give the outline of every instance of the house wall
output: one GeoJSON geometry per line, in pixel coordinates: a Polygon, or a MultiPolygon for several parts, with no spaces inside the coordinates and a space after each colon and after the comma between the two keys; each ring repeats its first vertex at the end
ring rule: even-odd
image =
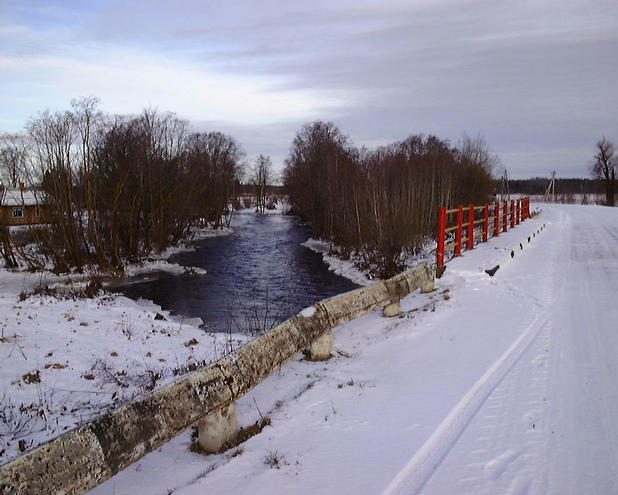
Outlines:
{"type": "Polygon", "coordinates": [[[13,217],[13,210],[15,206],[4,205],[0,207],[0,223],[6,225],[26,225],[44,223],[47,210],[45,206],[38,206],[31,205],[21,206],[23,213],[23,217],[19,217],[17,218],[13,217]],[[41,213],[41,216],[36,216],[36,210],[38,207],[41,213]]]}

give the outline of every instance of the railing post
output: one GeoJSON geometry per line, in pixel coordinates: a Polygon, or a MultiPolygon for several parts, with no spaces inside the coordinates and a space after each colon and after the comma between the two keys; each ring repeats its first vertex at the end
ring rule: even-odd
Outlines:
{"type": "Polygon", "coordinates": [[[516,210],[515,221],[517,225],[520,223],[521,209],[521,200],[519,199],[517,200],[516,201],[516,210]]]}
{"type": "Polygon", "coordinates": [[[483,224],[483,242],[487,242],[488,241],[489,233],[488,235],[489,227],[489,206],[486,202],[484,205],[483,216],[484,221],[483,224]]]}
{"type": "Polygon", "coordinates": [[[474,246],[474,205],[469,203],[468,208],[468,215],[467,238],[467,242],[466,249],[471,250],[474,246]]]}
{"type": "Polygon", "coordinates": [[[525,218],[523,212],[523,206],[525,201],[523,198],[521,201],[520,199],[519,217],[519,221],[522,222],[525,218]]]}
{"type": "Polygon", "coordinates": [[[524,199],[526,199],[525,208],[526,219],[530,218],[530,198],[528,197],[524,199]]]}
{"type": "Polygon", "coordinates": [[[437,243],[436,256],[436,262],[437,268],[444,266],[445,245],[446,215],[446,207],[440,207],[438,213],[437,243]]]}
{"type": "Polygon", "coordinates": [[[494,236],[498,236],[499,235],[500,225],[500,206],[499,202],[496,202],[494,206],[494,236]]]}
{"type": "Polygon", "coordinates": [[[514,228],[515,226],[515,201],[513,200],[511,200],[511,216],[510,220],[511,224],[511,228],[514,228]]]}
{"type": "Polygon", "coordinates": [[[455,241],[454,256],[460,256],[461,252],[462,231],[463,217],[463,206],[458,204],[457,208],[456,219],[456,223],[457,227],[455,231],[455,241]]]}
{"type": "Polygon", "coordinates": [[[525,212],[524,210],[525,200],[526,199],[522,198],[520,206],[520,222],[525,220],[525,212]]]}
{"type": "Polygon", "coordinates": [[[503,232],[507,232],[508,228],[508,201],[504,201],[503,212],[503,232]]]}

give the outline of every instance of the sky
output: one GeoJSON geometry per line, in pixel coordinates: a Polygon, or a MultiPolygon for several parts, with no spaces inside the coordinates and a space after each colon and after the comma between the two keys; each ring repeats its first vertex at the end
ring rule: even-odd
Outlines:
{"type": "Polygon", "coordinates": [[[403,139],[412,134],[434,134],[456,145],[463,134],[482,136],[512,178],[547,176],[555,169],[558,177],[587,177],[595,143],[602,135],[618,143],[618,3],[614,0],[562,0],[510,1],[494,0],[322,1],[181,0],[169,1],[122,0],[58,1],[0,0],[0,132],[18,132],[39,110],[68,110],[72,98],[93,95],[99,98],[101,110],[111,114],[136,114],[148,107],[174,112],[198,131],[218,130],[235,136],[245,150],[247,163],[260,154],[270,154],[276,169],[281,170],[295,134],[305,123],[317,120],[332,121],[358,146],[374,147],[403,139]]]}

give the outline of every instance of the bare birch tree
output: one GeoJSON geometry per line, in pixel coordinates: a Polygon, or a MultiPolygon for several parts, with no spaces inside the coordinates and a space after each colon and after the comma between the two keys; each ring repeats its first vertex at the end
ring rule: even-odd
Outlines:
{"type": "Polygon", "coordinates": [[[19,134],[4,134],[0,136],[0,181],[7,187],[17,188],[20,183],[26,181],[27,173],[27,151],[25,137],[19,134]]]}
{"type": "Polygon", "coordinates": [[[272,168],[272,162],[269,156],[259,155],[251,171],[250,180],[254,188],[254,192],[256,197],[257,209],[258,212],[263,214],[265,210],[267,201],[267,186],[271,185],[273,177],[272,168]]]}

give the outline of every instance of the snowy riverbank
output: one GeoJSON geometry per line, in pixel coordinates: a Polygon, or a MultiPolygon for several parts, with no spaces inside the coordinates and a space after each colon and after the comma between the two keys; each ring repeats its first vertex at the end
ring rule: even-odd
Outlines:
{"type": "MultiPolygon", "coordinates": [[[[158,306],[146,301],[137,302],[119,295],[95,291],[94,297],[83,297],[91,274],[55,275],[49,272],[31,273],[0,268],[0,463],[6,462],[24,450],[38,445],[131,399],[172,381],[189,370],[217,359],[246,340],[245,336],[208,333],[199,328],[200,320],[185,321],[172,318],[158,306]]],[[[199,276],[205,271],[170,263],[165,259],[180,250],[192,249],[190,241],[151,257],[143,263],[127,266],[126,273],[131,276],[156,270],[174,273],[190,272],[199,276]]],[[[191,240],[229,234],[231,229],[216,230],[200,229],[191,240]]]]}
{"type": "MultiPolygon", "coordinates": [[[[247,341],[249,337],[238,334],[207,333],[200,327],[201,319],[177,319],[150,301],[134,301],[121,295],[95,290],[95,297],[82,297],[91,278],[100,276],[95,272],[56,275],[48,271],[37,273],[0,268],[0,464],[7,462],[25,449],[29,449],[132,399],[177,379],[180,375],[216,359],[247,341]]],[[[215,229],[203,228],[194,230],[188,239],[160,253],[152,253],[145,261],[125,266],[125,276],[121,278],[102,277],[104,288],[126,283],[130,278],[154,272],[205,276],[206,270],[168,262],[168,258],[178,252],[192,250],[196,240],[232,234],[232,228],[215,229]]],[[[279,202],[276,210],[267,210],[268,214],[284,214],[288,209],[287,203],[279,202]]],[[[253,209],[238,212],[244,214],[256,214],[253,209]]]]}
{"type": "MultiPolygon", "coordinates": [[[[380,281],[381,279],[372,276],[368,270],[360,270],[353,259],[343,259],[335,254],[333,247],[329,242],[319,239],[310,238],[305,242],[301,244],[315,252],[322,254],[323,260],[335,274],[344,277],[361,286],[366,286],[380,281]]],[[[407,268],[411,267],[426,261],[433,262],[435,254],[435,242],[429,240],[427,244],[418,255],[410,255],[406,260],[405,264],[407,268]]]]}
{"type": "Polygon", "coordinates": [[[366,286],[376,282],[376,279],[371,279],[369,274],[356,268],[352,260],[345,260],[329,254],[331,250],[330,243],[320,240],[311,238],[302,244],[302,245],[315,252],[322,254],[323,260],[335,274],[342,276],[361,286],[366,286]]]}

